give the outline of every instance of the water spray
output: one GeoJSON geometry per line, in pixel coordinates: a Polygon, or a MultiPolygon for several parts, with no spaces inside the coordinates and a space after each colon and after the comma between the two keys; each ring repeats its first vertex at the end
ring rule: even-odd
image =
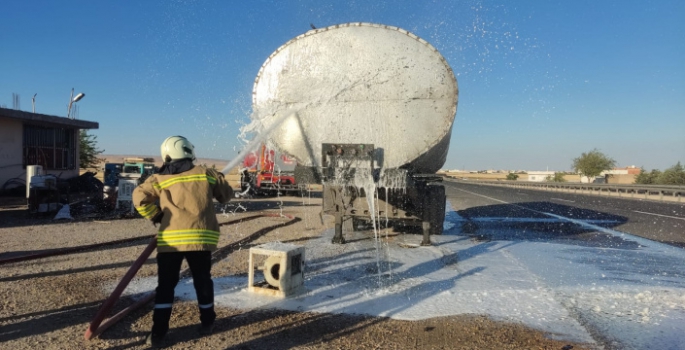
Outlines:
{"type": "Polygon", "coordinates": [[[286,114],[273,120],[272,124],[260,132],[244,147],[242,151],[221,170],[222,174],[226,174],[241,161],[248,154],[253,151],[266,140],[267,136],[277,127],[281,124],[289,117],[297,114],[299,110],[297,110],[286,114]]]}

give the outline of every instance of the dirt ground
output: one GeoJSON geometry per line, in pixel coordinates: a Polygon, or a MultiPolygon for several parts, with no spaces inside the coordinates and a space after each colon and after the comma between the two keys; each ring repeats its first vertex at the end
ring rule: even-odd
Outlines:
{"type": "MultiPolygon", "coordinates": [[[[84,332],[107,297],[104,287],[115,285],[145,248],[155,231],[150,222],[140,218],[126,218],[89,214],[86,206],[70,220],[53,221],[51,217],[30,216],[22,205],[0,205],[0,260],[32,254],[52,252],[56,249],[82,246],[128,238],[141,238],[125,243],[89,249],[66,255],[0,264],[0,349],[145,349],[144,340],[151,326],[152,303],[147,304],[126,316],[96,338],[89,341],[84,340],[84,332]]],[[[416,321],[403,321],[368,316],[306,313],[267,309],[245,310],[217,307],[218,318],[214,334],[200,338],[197,332],[198,314],[196,302],[175,302],[167,344],[169,349],[590,349],[585,345],[553,340],[548,335],[517,324],[494,321],[480,315],[463,315],[416,321]]],[[[310,197],[296,198],[237,200],[224,207],[216,207],[222,233],[212,272],[215,277],[247,274],[249,247],[273,241],[301,244],[319,235],[333,223],[327,219],[323,224],[319,215],[320,198],[315,193],[310,197]]],[[[154,252],[138,273],[138,278],[156,275],[154,252]]],[[[124,297],[116,303],[112,314],[131,304],[132,300],[124,297]]]]}

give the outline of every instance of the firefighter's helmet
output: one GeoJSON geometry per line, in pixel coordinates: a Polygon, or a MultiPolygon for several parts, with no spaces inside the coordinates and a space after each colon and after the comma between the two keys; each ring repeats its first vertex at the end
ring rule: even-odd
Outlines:
{"type": "Polygon", "coordinates": [[[161,154],[163,161],[168,163],[177,160],[184,159],[188,159],[195,160],[194,148],[193,144],[188,141],[185,137],[181,136],[171,136],[164,140],[161,146],[161,154]]]}

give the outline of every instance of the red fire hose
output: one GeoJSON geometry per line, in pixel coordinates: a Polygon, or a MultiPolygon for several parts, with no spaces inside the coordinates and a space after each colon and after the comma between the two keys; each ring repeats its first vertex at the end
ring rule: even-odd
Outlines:
{"type": "MultiPolygon", "coordinates": [[[[155,296],[154,292],[147,295],[133,304],[127,307],[103,322],[104,318],[119,298],[132,279],[155,249],[157,244],[156,238],[153,238],[145,249],[122,278],[112,293],[100,308],[84,334],[85,339],[89,340],[97,336],[132,311],[150,302],[155,296]]],[[[296,219],[292,215],[276,214],[260,214],[223,223],[221,225],[229,225],[262,217],[284,217],[292,220],[296,219]]],[[[232,244],[243,244],[243,240],[232,244]]]]}
{"type": "Polygon", "coordinates": [[[114,304],[119,298],[130,281],[135,275],[155,249],[157,245],[157,241],[154,237],[145,249],[129,269],[109,297],[101,307],[85,333],[85,339],[89,340],[93,337],[98,335],[106,328],[100,327],[101,322],[114,304]]]}
{"type": "Polygon", "coordinates": [[[147,235],[131,238],[129,238],[106,242],[74,247],[54,250],[38,253],[14,257],[10,258],[0,259],[0,265],[10,263],[37,259],[51,256],[64,255],[73,253],[97,248],[105,246],[127,243],[147,238],[151,238],[155,235],[147,235]]]}

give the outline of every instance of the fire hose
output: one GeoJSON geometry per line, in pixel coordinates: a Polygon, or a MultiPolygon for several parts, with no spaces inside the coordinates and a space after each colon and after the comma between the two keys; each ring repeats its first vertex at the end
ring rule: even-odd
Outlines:
{"type": "MultiPolygon", "coordinates": [[[[148,245],[122,278],[114,290],[99,309],[86,331],[84,335],[85,339],[89,340],[97,336],[131,312],[145,305],[154,299],[155,293],[153,292],[140,299],[106,320],[106,316],[114,305],[130,282],[155,249],[157,244],[156,238],[153,238],[148,245]]],[[[270,227],[270,229],[286,226],[301,220],[290,215],[276,214],[259,214],[223,223],[220,225],[230,225],[263,217],[283,217],[291,219],[287,222],[270,227]]],[[[213,256],[220,252],[246,243],[250,240],[258,233],[262,232],[262,234],[268,232],[263,229],[256,233],[222,248],[214,253],[213,256]]],[[[187,273],[188,269],[181,272],[182,275],[187,273]]]]}
{"type": "Polygon", "coordinates": [[[16,262],[38,259],[52,256],[65,255],[94,249],[106,246],[122,244],[137,241],[146,238],[152,238],[156,235],[146,235],[137,237],[129,238],[106,242],[74,247],[61,249],[52,250],[40,253],[19,256],[10,258],[0,259],[0,265],[16,262]]]}

